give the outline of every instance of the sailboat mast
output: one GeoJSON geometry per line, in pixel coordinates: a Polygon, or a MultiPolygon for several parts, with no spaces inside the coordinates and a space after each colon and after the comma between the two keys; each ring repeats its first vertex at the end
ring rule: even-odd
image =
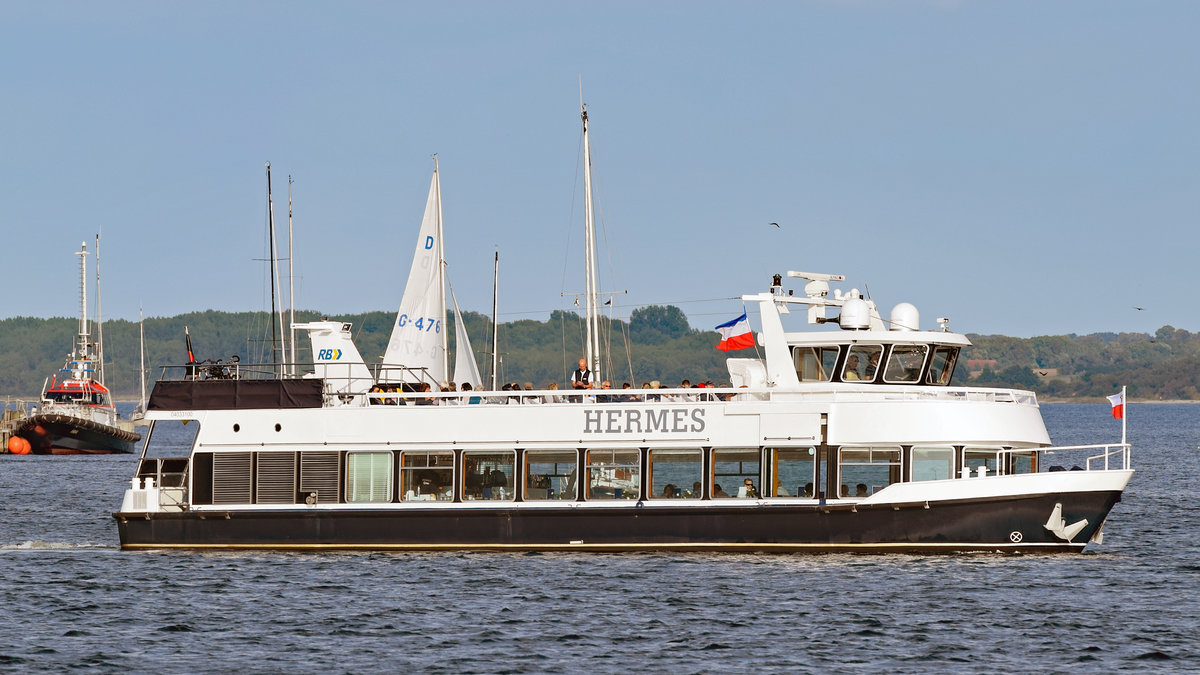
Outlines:
{"type": "Polygon", "coordinates": [[[145,353],[144,320],[142,307],[139,307],[140,365],[139,373],[140,387],[140,391],[139,410],[144,413],[146,409],[147,402],[145,380],[145,353]]]}
{"type": "Polygon", "coordinates": [[[289,319],[288,324],[289,350],[288,354],[289,372],[292,377],[296,376],[295,331],[294,269],[293,217],[292,185],[294,179],[289,174],[288,179],[288,236],[289,254],[288,261],[289,275],[289,319]]]}
{"type": "Polygon", "coordinates": [[[96,370],[101,383],[106,383],[105,368],[102,312],[101,307],[100,276],[100,235],[98,231],[96,238],[96,244],[95,253],[97,262],[96,267],[96,311],[97,333],[97,356],[98,366],[96,370]]]}
{"type": "Polygon", "coordinates": [[[600,367],[598,285],[595,243],[590,148],[586,105],[581,103],[581,116],[583,128],[585,193],[584,198],[585,240],[586,303],[587,321],[587,357],[589,366],[593,373],[593,382],[602,381],[600,367]]]}
{"type": "Polygon", "coordinates": [[[88,352],[89,330],[87,318],[87,298],[86,287],[87,283],[86,264],[86,245],[84,241],[81,245],[81,250],[76,254],[80,256],[80,313],[78,337],[78,352],[76,359],[86,359],[88,352]]]}
{"type": "MultiPolygon", "coordinates": [[[[433,154],[433,158],[435,163],[434,180],[436,188],[436,206],[437,210],[436,231],[438,270],[437,281],[438,287],[441,291],[441,296],[444,300],[446,286],[445,275],[446,262],[444,252],[442,205],[442,200],[440,188],[440,175],[437,155],[433,154]]],[[[440,326],[442,345],[443,375],[449,379],[451,373],[449,363],[448,340],[448,328],[446,324],[446,307],[443,299],[440,307],[436,308],[440,315],[440,326]]],[[[443,383],[434,383],[435,386],[441,387],[443,383]]]]}
{"type": "Polygon", "coordinates": [[[496,387],[498,368],[498,352],[497,345],[498,331],[497,316],[498,294],[498,249],[494,255],[493,303],[492,304],[492,322],[493,326],[492,337],[492,359],[490,379],[490,389],[494,391],[496,387]]]}
{"type": "Polygon", "coordinates": [[[276,293],[278,282],[276,266],[277,256],[272,193],[270,165],[269,161],[266,166],[269,226],[269,245],[271,297],[271,324],[272,328],[271,357],[273,366],[278,364],[278,354],[276,350],[276,345],[282,331],[282,314],[278,318],[278,333],[276,329],[276,320],[277,312],[276,293]]]}

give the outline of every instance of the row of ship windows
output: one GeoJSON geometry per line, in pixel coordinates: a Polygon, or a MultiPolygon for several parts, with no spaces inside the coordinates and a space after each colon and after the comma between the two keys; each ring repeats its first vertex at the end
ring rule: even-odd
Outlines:
{"type": "Polygon", "coordinates": [[[798,378],[803,382],[834,381],[853,382],[920,383],[938,385],[949,385],[959,352],[959,347],[942,345],[932,347],[923,344],[893,345],[885,351],[885,345],[854,344],[847,346],[834,345],[793,347],[793,359],[798,378]]]}
{"type": "Polygon", "coordinates": [[[1033,451],[943,446],[905,447],[654,449],[620,449],[489,451],[463,451],[457,468],[453,451],[358,451],[197,453],[193,464],[193,502],[199,504],[285,503],[377,503],[433,501],[596,500],[816,497],[828,486],[828,498],[864,498],[896,482],[938,480],[957,477],[1038,471],[1033,451]],[[646,494],[642,494],[643,465],[646,473],[646,494]]]}

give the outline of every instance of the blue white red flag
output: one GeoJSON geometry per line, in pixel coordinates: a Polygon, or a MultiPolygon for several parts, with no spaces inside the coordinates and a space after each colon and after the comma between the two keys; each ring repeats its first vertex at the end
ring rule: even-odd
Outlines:
{"type": "Polygon", "coordinates": [[[748,320],[747,315],[744,311],[740,317],[716,326],[717,330],[721,336],[721,342],[714,347],[723,351],[729,351],[743,349],[755,346],[753,335],[748,320]]]}

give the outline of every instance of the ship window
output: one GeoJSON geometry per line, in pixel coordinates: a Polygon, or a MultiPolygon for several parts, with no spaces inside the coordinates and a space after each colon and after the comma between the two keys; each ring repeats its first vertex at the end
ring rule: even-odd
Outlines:
{"type": "Polygon", "coordinates": [[[719,449],[714,452],[712,498],[720,498],[746,496],[742,489],[746,479],[750,479],[756,486],[760,486],[761,462],[761,451],[757,448],[751,449],[719,449]]]}
{"type": "Polygon", "coordinates": [[[882,353],[882,347],[877,345],[857,345],[850,348],[846,363],[842,373],[842,380],[847,382],[858,381],[873,381],[875,376],[882,353]]]}
{"type": "Polygon", "coordinates": [[[914,447],[912,449],[911,481],[945,480],[954,477],[954,449],[950,447],[914,447]]]}
{"type": "Polygon", "coordinates": [[[928,345],[897,345],[892,347],[885,372],[885,381],[901,383],[918,381],[928,348],[928,345]]]}
{"type": "Polygon", "coordinates": [[[638,450],[589,450],[587,454],[588,499],[635,499],[639,498],[640,478],[640,469],[639,454],[638,450]]]}
{"type": "Polygon", "coordinates": [[[793,353],[794,363],[799,380],[803,382],[810,381],[827,381],[831,379],[838,353],[838,348],[833,346],[816,346],[812,347],[795,347],[793,353]]]}
{"type": "Polygon", "coordinates": [[[401,455],[401,493],[406,501],[450,500],[452,496],[453,476],[453,454],[448,451],[404,451],[401,455]]]}
{"type": "Polygon", "coordinates": [[[387,502],[391,501],[392,456],[391,452],[352,452],[347,454],[346,499],[350,503],[367,502],[387,502]]]}
{"type": "Polygon", "coordinates": [[[966,447],[963,452],[963,464],[965,468],[969,469],[973,476],[978,476],[980,467],[986,467],[986,471],[984,475],[996,475],[999,467],[999,458],[1000,450],[993,448],[976,448],[966,447]]]}
{"type": "Polygon", "coordinates": [[[487,452],[469,451],[463,453],[464,463],[464,486],[463,499],[468,500],[513,500],[515,496],[513,477],[515,472],[515,452],[487,452]]]}
{"type": "Polygon", "coordinates": [[[670,450],[651,450],[650,455],[650,497],[656,499],[687,498],[700,498],[702,494],[702,479],[703,475],[701,450],[670,450]]]}
{"type": "Polygon", "coordinates": [[[572,500],[576,498],[577,469],[578,457],[575,450],[527,450],[524,455],[526,470],[526,486],[524,498],[528,500],[572,500]]]}
{"type": "Polygon", "coordinates": [[[959,348],[947,346],[937,346],[934,350],[929,373],[926,379],[927,383],[944,386],[950,384],[959,348]]]}
{"type": "Polygon", "coordinates": [[[1010,460],[1010,464],[1009,473],[1015,474],[1030,473],[1037,473],[1037,453],[1033,451],[1017,451],[1009,454],[1010,460]]]}
{"type": "Polygon", "coordinates": [[[891,447],[862,447],[860,448],[841,448],[839,455],[839,474],[840,484],[839,497],[867,497],[893,483],[900,482],[900,449],[891,447]]]}
{"type": "Polygon", "coordinates": [[[767,496],[788,497],[786,496],[812,497],[814,493],[815,448],[788,448],[786,449],[771,449],[769,457],[772,464],[772,482],[767,496]]]}

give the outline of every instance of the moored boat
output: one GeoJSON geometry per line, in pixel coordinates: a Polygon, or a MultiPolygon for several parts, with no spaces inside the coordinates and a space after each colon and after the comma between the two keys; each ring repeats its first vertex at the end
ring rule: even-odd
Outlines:
{"type": "Polygon", "coordinates": [[[79,329],[76,343],[63,368],[44,385],[39,406],[15,428],[13,435],[24,440],[33,454],[95,454],[130,453],[141,436],[133,430],[133,424],[120,418],[110,392],[98,374],[98,343],[92,341],[87,313],[86,243],[80,249],[80,283],[81,295],[79,329]]]}

